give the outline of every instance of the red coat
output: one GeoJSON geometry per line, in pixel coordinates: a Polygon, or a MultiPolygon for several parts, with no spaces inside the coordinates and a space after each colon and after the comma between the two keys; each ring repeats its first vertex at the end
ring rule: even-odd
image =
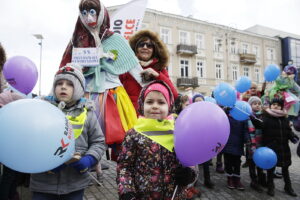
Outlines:
{"type": "MultiPolygon", "coordinates": [[[[133,104],[136,110],[138,109],[138,98],[142,88],[138,82],[131,76],[131,74],[127,72],[127,73],[120,75],[119,77],[133,104]]],[[[178,93],[176,89],[171,81],[169,77],[168,72],[166,69],[163,69],[159,71],[155,69],[151,66],[154,66],[151,64],[148,66],[143,68],[145,69],[150,68],[150,67],[160,74],[159,75],[157,78],[156,76],[156,80],[161,80],[165,82],[170,88],[173,94],[175,100],[178,96],[178,93]]]]}

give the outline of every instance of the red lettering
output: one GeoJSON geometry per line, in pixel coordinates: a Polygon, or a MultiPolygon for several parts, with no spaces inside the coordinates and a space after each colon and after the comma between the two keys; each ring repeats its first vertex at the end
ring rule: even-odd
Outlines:
{"type": "Polygon", "coordinates": [[[67,147],[69,144],[70,143],[65,144],[63,139],[61,139],[61,143],[62,147],[63,148],[67,147]]]}
{"type": "Polygon", "coordinates": [[[126,23],[125,28],[128,29],[133,29],[135,25],[135,20],[134,19],[132,20],[126,20],[126,23]]]}

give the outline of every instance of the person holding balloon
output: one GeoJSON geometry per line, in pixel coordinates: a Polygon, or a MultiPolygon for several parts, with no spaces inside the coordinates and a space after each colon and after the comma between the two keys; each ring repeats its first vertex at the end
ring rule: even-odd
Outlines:
{"type": "MultiPolygon", "coordinates": [[[[250,138],[250,142],[247,146],[247,150],[248,154],[247,158],[247,162],[249,166],[249,172],[251,180],[250,187],[259,192],[263,191],[261,187],[262,186],[267,186],[266,181],[266,175],[262,172],[264,171],[260,167],[256,166],[253,160],[253,155],[256,149],[262,146],[262,130],[258,128],[255,127],[252,122],[250,118],[248,121],[249,132],[250,138]]],[[[252,117],[255,117],[257,121],[258,120],[262,120],[262,103],[261,99],[257,96],[252,96],[248,101],[248,102],[252,109],[252,117]]]]}
{"type": "Polygon", "coordinates": [[[122,148],[118,158],[117,171],[117,183],[119,196],[121,200],[145,199],[151,199],[155,200],[162,199],[184,199],[185,191],[186,186],[195,180],[195,171],[189,167],[183,167],[177,158],[174,149],[174,121],[172,112],[173,104],[173,95],[170,89],[166,83],[157,80],[149,83],[142,90],[138,102],[140,116],[133,129],[128,131],[122,144],[122,148]]]}
{"type": "Polygon", "coordinates": [[[242,96],[242,100],[247,102],[250,98],[250,97],[254,96],[258,96],[259,98],[263,96],[264,94],[264,93],[266,86],[266,82],[263,83],[262,88],[259,92],[259,89],[258,91],[257,84],[253,82],[252,81],[250,89],[243,94],[242,96]]]}
{"type": "Polygon", "coordinates": [[[246,120],[242,121],[239,121],[233,118],[229,113],[229,108],[225,107],[224,106],[224,110],[228,117],[230,125],[230,133],[229,138],[222,152],[224,156],[225,172],[227,176],[227,187],[230,189],[237,189],[243,191],[245,188],[243,184],[241,182],[240,170],[241,166],[241,157],[244,153],[244,144],[246,144],[250,141],[248,130],[248,125],[246,120]]]}
{"type": "Polygon", "coordinates": [[[274,171],[276,166],[281,167],[282,169],[282,173],[285,184],[284,188],[285,192],[291,196],[297,196],[292,187],[292,186],[289,174],[289,167],[292,163],[291,158],[291,153],[289,145],[289,140],[294,143],[296,143],[299,141],[299,137],[294,134],[290,126],[289,121],[287,117],[287,112],[284,108],[284,100],[280,98],[273,98],[270,104],[270,107],[265,110],[262,121],[256,120],[252,120],[254,124],[262,129],[262,134],[263,136],[262,141],[262,145],[271,149],[276,153],[277,157],[277,164],[272,168],[267,170],[267,181],[268,189],[267,193],[271,196],[275,196],[274,185],[274,171]]]}
{"type": "Polygon", "coordinates": [[[77,157],[77,161],[70,163],[65,163],[48,172],[32,174],[31,177],[30,187],[33,192],[32,200],[51,199],[55,200],[58,199],[83,199],[84,189],[90,184],[90,176],[88,172],[90,169],[98,163],[106,149],[106,147],[103,134],[93,109],[93,103],[83,98],[84,93],[85,81],[83,74],[80,70],[71,65],[68,65],[63,67],[56,73],[53,84],[52,96],[45,97],[46,100],[60,108],[66,115],[73,128],[75,143],[75,150],[77,157]]]}

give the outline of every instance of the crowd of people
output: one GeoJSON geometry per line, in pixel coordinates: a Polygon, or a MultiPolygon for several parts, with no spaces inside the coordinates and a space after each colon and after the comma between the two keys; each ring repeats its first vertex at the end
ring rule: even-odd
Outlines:
{"type": "MultiPolygon", "coordinates": [[[[205,188],[213,189],[215,185],[210,175],[211,160],[196,166],[184,167],[177,158],[174,149],[174,126],[177,116],[190,104],[206,100],[200,92],[191,97],[183,94],[179,94],[169,77],[167,69],[169,58],[168,50],[157,34],[149,30],[138,31],[130,39],[128,45],[125,39],[109,30],[110,25],[108,12],[100,0],[80,0],[79,15],[72,38],[66,49],[58,70],[54,78],[52,90],[50,96],[38,97],[60,108],[73,126],[75,141],[75,154],[72,160],[44,173],[31,174],[30,185],[33,200],[48,200],[53,199],[82,200],[85,188],[89,186],[91,179],[89,171],[95,169],[99,180],[102,174],[100,161],[105,153],[109,159],[117,162],[117,183],[119,198],[123,200],[146,199],[191,199],[202,194],[197,188],[199,180],[203,180],[205,188]],[[71,62],[74,48],[96,48],[99,53],[99,65],[92,67],[82,67],[71,62]],[[204,177],[199,177],[199,170],[202,166],[204,177]]],[[[241,156],[246,155],[251,181],[250,187],[259,192],[263,192],[263,187],[267,187],[267,193],[271,196],[275,195],[274,175],[275,167],[281,167],[285,192],[291,196],[298,196],[293,189],[289,173],[289,167],[292,163],[289,141],[296,143],[300,140],[291,127],[299,111],[297,101],[287,101],[287,96],[297,98],[300,90],[294,79],[298,71],[289,66],[269,90],[265,90],[266,82],[260,92],[255,83],[240,98],[250,104],[252,111],[249,120],[239,121],[230,116],[230,108],[221,106],[228,118],[230,126],[230,133],[227,143],[217,157],[216,169],[217,173],[225,173],[227,180],[226,184],[228,188],[243,191],[245,187],[241,178],[241,156]],[[253,159],[253,155],[256,149],[263,146],[269,147],[276,153],[278,160],[276,166],[267,170],[257,167],[253,159]]],[[[0,187],[0,200],[19,199],[16,189],[18,185],[19,173],[4,166],[0,187]]],[[[0,107],[24,97],[6,87],[5,80],[1,72],[0,81],[1,82],[0,107]]],[[[4,48],[0,44],[0,71],[6,59],[4,48]]],[[[298,146],[298,156],[300,151],[298,146]]]]}

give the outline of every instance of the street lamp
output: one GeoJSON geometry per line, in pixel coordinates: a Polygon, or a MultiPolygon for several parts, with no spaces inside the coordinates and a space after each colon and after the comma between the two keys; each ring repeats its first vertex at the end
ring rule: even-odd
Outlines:
{"type": "Polygon", "coordinates": [[[33,34],[33,35],[35,38],[40,40],[40,42],[38,43],[40,46],[40,62],[39,77],[39,96],[41,96],[41,77],[42,73],[41,68],[42,62],[41,64],[42,60],[42,40],[44,39],[42,35],[43,34],[33,34]]]}

